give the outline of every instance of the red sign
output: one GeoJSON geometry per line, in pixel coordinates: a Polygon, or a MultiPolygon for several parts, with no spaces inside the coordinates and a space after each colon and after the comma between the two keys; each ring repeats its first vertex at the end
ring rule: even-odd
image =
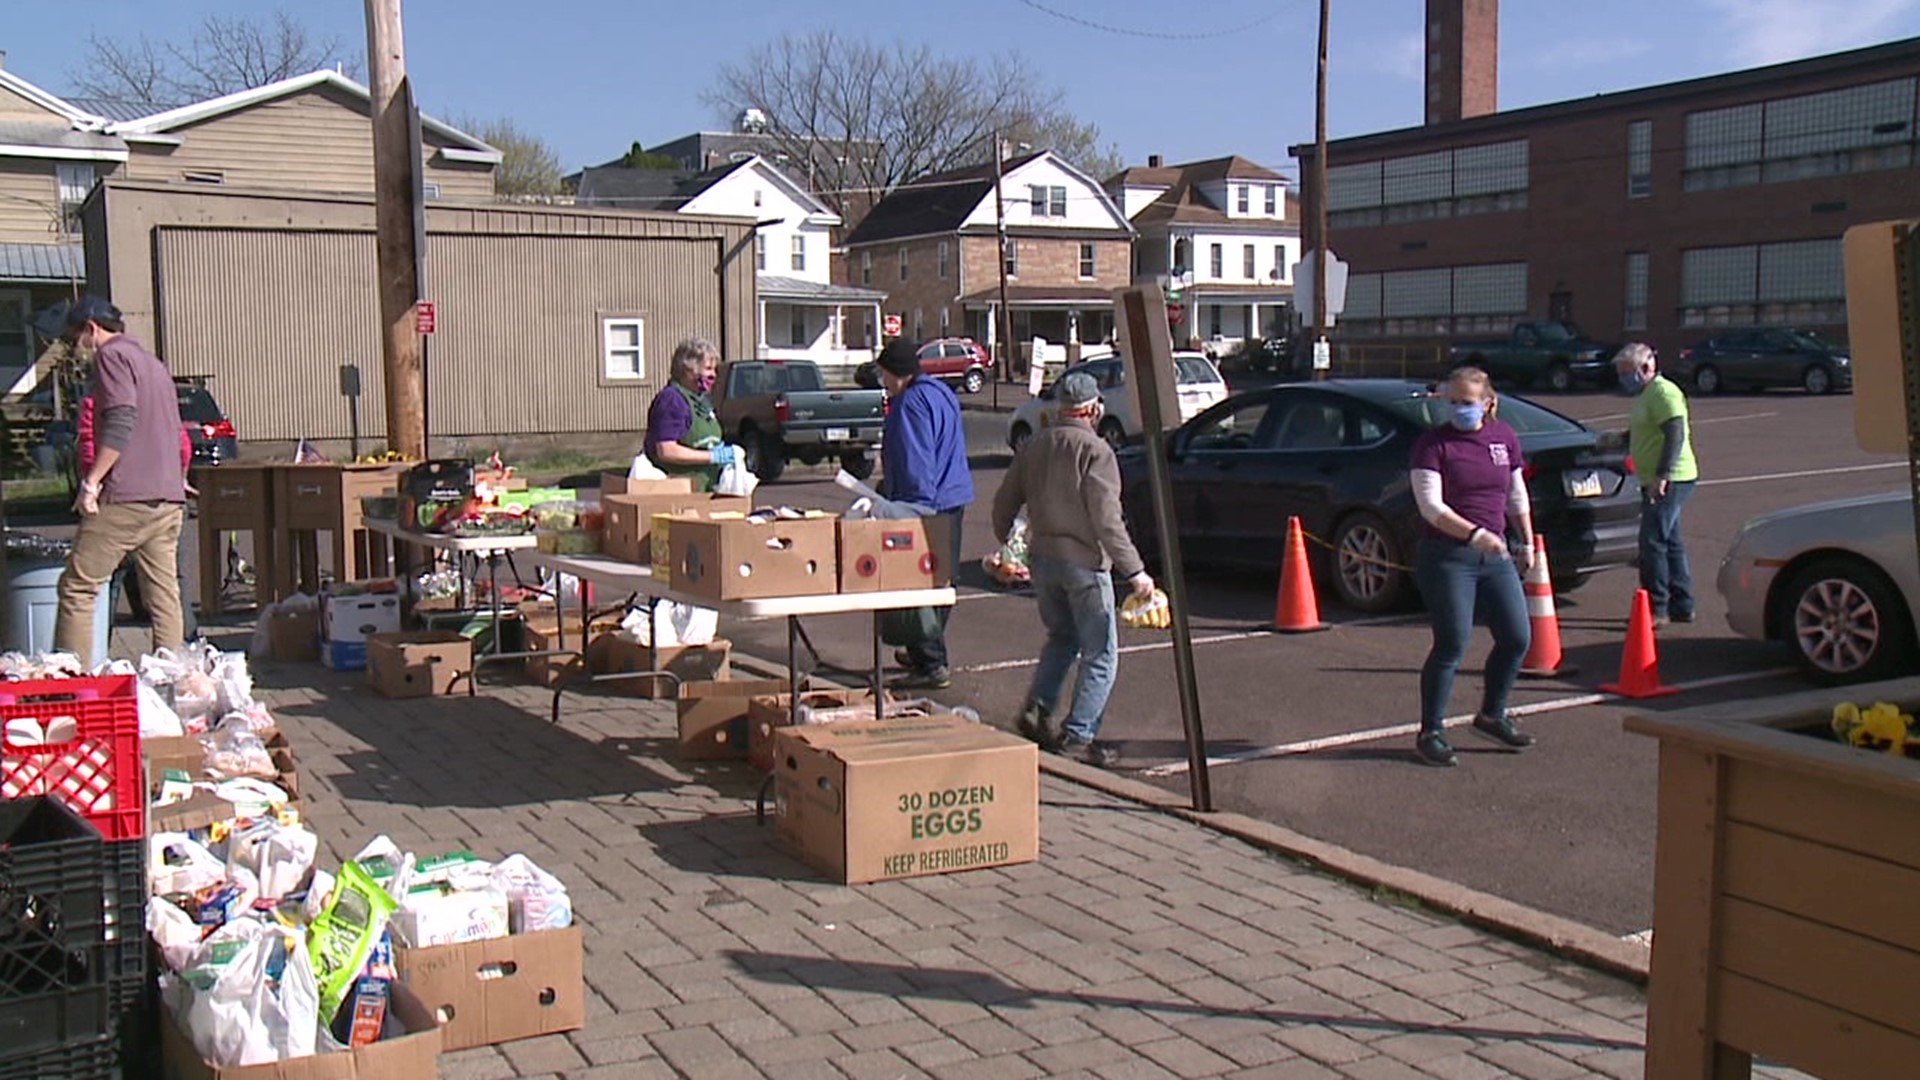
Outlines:
{"type": "Polygon", "coordinates": [[[1182,305],[1174,304],[1167,304],[1167,310],[1168,320],[1170,325],[1178,325],[1182,322],[1183,316],[1183,309],[1182,305]]]}
{"type": "Polygon", "coordinates": [[[897,337],[902,333],[902,316],[898,314],[886,314],[883,319],[883,331],[886,336],[897,337]]]}
{"type": "Polygon", "coordinates": [[[435,303],[431,301],[422,300],[417,302],[415,309],[416,325],[416,333],[424,335],[435,334],[437,313],[435,303]]]}

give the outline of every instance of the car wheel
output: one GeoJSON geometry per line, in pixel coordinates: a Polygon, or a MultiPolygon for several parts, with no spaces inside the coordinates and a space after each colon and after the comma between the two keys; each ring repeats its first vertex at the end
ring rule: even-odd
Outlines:
{"type": "Polygon", "coordinates": [[[1695,390],[1702,395],[1713,395],[1719,393],[1723,387],[1721,377],[1716,367],[1709,365],[1702,365],[1695,371],[1693,380],[1695,390]]]}
{"type": "Polygon", "coordinates": [[[1895,587],[1876,568],[1855,559],[1824,558],[1795,573],[1782,597],[1778,626],[1805,675],[1819,685],[1831,685],[1890,678],[1912,665],[1914,628],[1895,587]]]}
{"type": "Polygon", "coordinates": [[[1011,449],[1017,453],[1024,448],[1034,435],[1032,429],[1024,423],[1014,423],[1009,431],[1008,442],[1011,449]]]}
{"type": "Polygon", "coordinates": [[[1564,361],[1555,361],[1548,368],[1544,377],[1545,384],[1548,389],[1558,392],[1564,392],[1572,389],[1574,381],[1570,367],[1564,361]]]}
{"type": "Polygon", "coordinates": [[[763,483],[775,482],[784,471],[786,465],[784,445],[777,435],[752,431],[742,433],[740,445],[746,450],[746,467],[763,483]]]}
{"type": "Polygon", "coordinates": [[[963,391],[970,395],[979,393],[985,385],[985,374],[981,368],[969,368],[963,376],[963,391]]]}
{"type": "Polygon", "coordinates": [[[1831,370],[1823,365],[1817,364],[1808,367],[1803,374],[1802,384],[1807,393],[1814,395],[1825,395],[1833,392],[1834,382],[1831,370]]]}
{"type": "Polygon", "coordinates": [[[1332,540],[1332,584],[1341,603],[1350,609],[1367,614],[1378,614],[1392,610],[1400,604],[1407,586],[1407,574],[1396,567],[1404,565],[1403,555],[1391,529],[1385,521],[1374,514],[1363,512],[1345,518],[1335,531],[1332,540]]]}
{"type": "Polygon", "coordinates": [[[1108,418],[1099,425],[1098,433],[1114,450],[1118,451],[1126,445],[1126,436],[1124,430],[1119,422],[1112,418],[1108,418]]]}
{"type": "Polygon", "coordinates": [[[873,456],[867,453],[855,453],[844,455],[840,460],[841,468],[857,480],[865,481],[873,475],[876,467],[876,463],[873,456]]]}

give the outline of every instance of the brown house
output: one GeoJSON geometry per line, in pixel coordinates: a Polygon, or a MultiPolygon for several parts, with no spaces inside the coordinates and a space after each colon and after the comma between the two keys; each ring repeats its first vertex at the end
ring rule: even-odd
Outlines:
{"type": "MultiPolygon", "coordinates": [[[[941,336],[965,336],[995,344],[1000,301],[996,207],[992,164],[935,175],[900,187],[882,199],[845,239],[847,285],[886,291],[886,313],[900,318],[902,335],[917,340],[941,336]]],[[[1111,291],[1130,284],[1132,227],[1099,183],[1048,151],[1004,161],[1001,192],[1006,228],[1007,303],[1012,316],[1014,340],[1024,345],[1039,336],[1049,344],[1049,360],[1062,360],[1073,345],[1106,341],[1113,335],[1111,291]]]]}

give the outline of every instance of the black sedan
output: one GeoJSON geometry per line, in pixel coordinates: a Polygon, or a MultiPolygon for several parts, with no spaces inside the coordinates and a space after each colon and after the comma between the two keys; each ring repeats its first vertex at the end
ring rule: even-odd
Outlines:
{"type": "MultiPolygon", "coordinates": [[[[1359,379],[1283,385],[1233,396],[1171,433],[1167,448],[1185,563],[1270,572],[1280,567],[1289,517],[1298,515],[1307,534],[1319,591],[1360,612],[1375,613],[1399,608],[1411,596],[1410,566],[1419,522],[1410,487],[1409,462],[1414,440],[1446,417],[1447,403],[1428,383],[1393,379],[1359,379]]],[[[1579,585],[1596,569],[1633,563],[1637,553],[1639,492],[1623,453],[1578,422],[1521,398],[1503,394],[1497,414],[1521,436],[1536,531],[1547,540],[1551,576],[1561,592],[1579,585]]],[[[1146,460],[1137,447],[1121,455],[1124,503],[1132,535],[1150,546],[1154,534],[1146,460]]]]}
{"type": "Polygon", "coordinates": [[[1813,395],[1851,389],[1852,374],[1848,350],[1811,332],[1786,328],[1729,331],[1681,352],[1670,373],[1677,380],[1692,386],[1696,392],[1706,396],[1726,390],[1781,388],[1800,388],[1813,395]]]}

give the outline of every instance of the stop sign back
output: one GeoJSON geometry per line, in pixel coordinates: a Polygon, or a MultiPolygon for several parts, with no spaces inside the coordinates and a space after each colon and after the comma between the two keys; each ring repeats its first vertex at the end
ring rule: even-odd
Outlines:
{"type": "Polygon", "coordinates": [[[1168,320],[1171,325],[1178,325],[1182,322],[1183,314],[1183,306],[1176,304],[1167,304],[1167,310],[1168,320]]]}
{"type": "Polygon", "coordinates": [[[902,317],[897,314],[886,314],[883,320],[883,331],[886,336],[896,337],[902,333],[902,317]]]}

